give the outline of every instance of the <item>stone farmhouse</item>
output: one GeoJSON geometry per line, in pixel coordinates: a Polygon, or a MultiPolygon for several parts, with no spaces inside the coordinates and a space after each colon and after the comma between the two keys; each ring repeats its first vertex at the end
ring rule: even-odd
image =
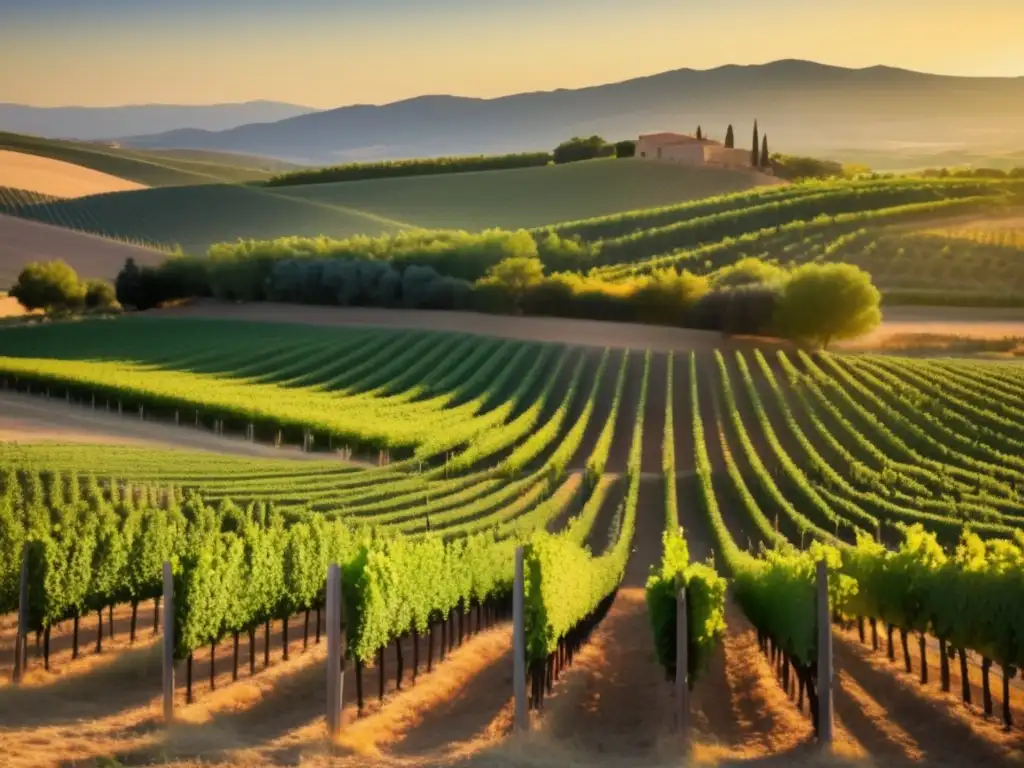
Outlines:
{"type": "Polygon", "coordinates": [[[751,168],[751,149],[727,148],[720,142],[704,138],[698,139],[695,135],[669,132],[660,132],[640,135],[637,142],[635,158],[646,160],[657,160],[697,166],[701,165],[728,168],[751,168]]]}

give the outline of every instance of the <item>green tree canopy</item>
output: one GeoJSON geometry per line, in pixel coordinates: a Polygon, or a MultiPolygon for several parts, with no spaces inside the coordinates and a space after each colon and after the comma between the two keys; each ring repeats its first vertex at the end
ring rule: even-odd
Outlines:
{"type": "Polygon", "coordinates": [[[558,145],[553,152],[553,161],[558,164],[611,156],[615,151],[614,146],[608,144],[601,136],[593,135],[587,138],[579,137],[574,137],[558,145]]]}
{"type": "Polygon", "coordinates": [[[783,282],[788,274],[786,269],[775,264],[763,261],[755,257],[746,257],[734,263],[717,270],[711,277],[711,287],[714,289],[733,288],[745,285],[758,284],[774,284],[783,282]]]}
{"type": "Polygon", "coordinates": [[[782,336],[824,348],[832,341],[858,337],[871,331],[881,322],[880,293],[873,283],[869,274],[857,266],[839,263],[823,264],[807,263],[793,271],[782,293],[776,310],[775,327],[782,336]]]}
{"type": "Polygon", "coordinates": [[[491,268],[486,276],[480,282],[485,285],[492,285],[502,288],[510,297],[517,311],[520,311],[520,302],[525,293],[532,287],[540,283],[543,279],[543,265],[540,259],[536,257],[517,256],[505,259],[491,268]]]}
{"type": "Polygon", "coordinates": [[[11,289],[10,294],[29,310],[42,309],[48,312],[56,310],[70,310],[81,306],[85,299],[85,289],[74,269],[63,260],[56,260],[45,262],[32,262],[22,270],[15,286],[11,289]]]}

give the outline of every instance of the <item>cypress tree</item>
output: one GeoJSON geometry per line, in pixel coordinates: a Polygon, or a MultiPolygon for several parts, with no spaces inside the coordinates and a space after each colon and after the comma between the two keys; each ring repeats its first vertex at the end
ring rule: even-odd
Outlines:
{"type": "Polygon", "coordinates": [[[757,121],[755,120],[753,132],[753,138],[751,158],[751,163],[752,167],[756,168],[760,167],[759,146],[759,134],[757,121]]]}
{"type": "Polygon", "coordinates": [[[703,138],[702,129],[700,125],[699,124],[697,130],[696,134],[696,138],[701,141],[703,138]]]}
{"type": "Polygon", "coordinates": [[[734,148],[734,132],[733,127],[730,123],[727,130],[724,144],[725,148],[734,148]]]}
{"type": "Polygon", "coordinates": [[[760,157],[761,165],[762,168],[770,168],[770,157],[768,147],[767,134],[763,134],[760,157]]]}

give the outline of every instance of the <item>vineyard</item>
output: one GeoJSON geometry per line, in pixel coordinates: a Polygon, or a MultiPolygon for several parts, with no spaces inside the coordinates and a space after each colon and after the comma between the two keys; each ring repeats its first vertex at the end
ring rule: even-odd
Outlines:
{"type": "MultiPolygon", "coordinates": [[[[0,330],[0,386],[24,396],[69,402],[82,409],[273,445],[300,445],[318,460],[255,459],[128,447],[2,444],[0,457],[0,667],[11,670],[13,626],[24,562],[29,626],[39,643],[26,657],[30,669],[73,668],[98,651],[127,616],[130,643],[143,640],[139,607],[163,595],[162,563],[173,567],[173,650],[182,670],[177,697],[184,710],[208,688],[264,672],[321,640],[327,565],[341,566],[347,662],[355,667],[354,710],[370,710],[369,672],[377,673],[380,701],[435,667],[443,668],[454,648],[511,619],[514,552],[524,549],[525,655],[532,708],[556,716],[562,681],[639,586],[649,615],[646,645],[669,678],[676,678],[676,590],[686,588],[688,639],[686,680],[697,690],[711,686],[724,637],[748,623],[794,709],[816,722],[821,693],[814,569],[824,559],[835,631],[845,644],[918,678],[921,687],[978,704],[962,729],[991,716],[1006,728],[1006,739],[982,746],[973,730],[960,747],[986,765],[1018,760],[1023,703],[1017,671],[1024,662],[1024,373],[1014,364],[802,353],[788,348],[655,352],[414,331],[126,317],[0,330]]],[[[842,686],[836,693],[840,726],[855,732],[857,703],[842,686]]],[[[487,691],[484,706],[499,711],[512,693],[505,683],[487,691]]]]}

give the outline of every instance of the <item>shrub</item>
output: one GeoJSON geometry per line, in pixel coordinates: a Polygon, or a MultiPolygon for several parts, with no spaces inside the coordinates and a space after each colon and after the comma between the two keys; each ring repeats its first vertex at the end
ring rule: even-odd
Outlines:
{"type": "Polygon", "coordinates": [[[45,262],[33,262],[26,266],[19,275],[17,283],[10,290],[9,295],[17,300],[28,310],[42,309],[49,313],[76,310],[84,304],[86,295],[85,289],[74,269],[63,260],[56,260],[45,262]]]}
{"type": "Polygon", "coordinates": [[[637,141],[635,140],[623,140],[614,144],[615,158],[630,158],[635,156],[637,141]]]}
{"type": "Polygon", "coordinates": [[[89,279],[84,286],[85,291],[84,302],[86,309],[96,311],[118,311],[122,308],[117,300],[114,287],[106,281],[95,279],[89,279]]]}
{"type": "Polygon", "coordinates": [[[771,334],[774,329],[774,320],[783,284],[779,282],[766,283],[751,283],[713,290],[700,298],[690,314],[691,324],[696,327],[711,330],[720,330],[726,333],[740,335],[760,335],[771,334]]]}
{"type": "Polygon", "coordinates": [[[825,348],[831,341],[857,337],[873,330],[881,321],[881,294],[871,281],[871,275],[854,265],[839,263],[806,263],[794,270],[786,284],[779,299],[774,325],[782,336],[825,348]]]}
{"type": "Polygon", "coordinates": [[[530,288],[540,283],[543,279],[544,267],[539,258],[531,256],[509,257],[491,268],[486,276],[480,282],[485,285],[492,285],[500,287],[509,298],[515,314],[522,314],[521,304],[522,298],[530,288]]]}
{"type": "Polygon", "coordinates": [[[268,180],[264,185],[272,187],[325,183],[384,178],[442,174],[544,166],[552,161],[552,153],[544,152],[484,156],[459,156],[347,164],[322,168],[295,171],[277,175],[268,180]]]}
{"type": "Polygon", "coordinates": [[[716,289],[732,288],[754,284],[768,284],[781,282],[786,278],[787,272],[784,268],[772,263],[765,262],[755,257],[747,257],[716,271],[711,277],[711,288],[716,289]]]}
{"type": "Polygon", "coordinates": [[[814,178],[825,179],[835,177],[841,177],[845,176],[843,164],[837,162],[807,157],[776,154],[771,157],[770,165],[775,175],[782,179],[791,180],[814,178]]]}
{"type": "Polygon", "coordinates": [[[615,148],[607,143],[602,137],[594,135],[588,138],[575,137],[558,145],[553,152],[553,159],[556,164],[561,164],[604,157],[609,157],[614,154],[615,148]]]}

